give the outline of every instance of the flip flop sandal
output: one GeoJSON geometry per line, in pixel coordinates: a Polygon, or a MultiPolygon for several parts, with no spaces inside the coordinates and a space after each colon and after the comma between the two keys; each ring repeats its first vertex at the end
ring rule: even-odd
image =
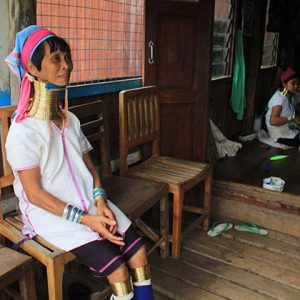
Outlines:
{"type": "Polygon", "coordinates": [[[268,235],[268,231],[265,229],[261,228],[255,224],[253,223],[242,223],[238,225],[235,225],[234,228],[235,230],[253,233],[259,235],[265,236],[268,235]]]}
{"type": "Polygon", "coordinates": [[[226,231],[230,230],[233,226],[231,223],[221,222],[217,222],[213,224],[211,228],[207,233],[210,237],[215,237],[226,231]]]}

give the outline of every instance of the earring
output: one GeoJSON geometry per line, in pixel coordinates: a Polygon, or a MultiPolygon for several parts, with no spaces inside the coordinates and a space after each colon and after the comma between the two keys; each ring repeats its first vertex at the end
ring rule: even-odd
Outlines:
{"type": "Polygon", "coordinates": [[[283,95],[287,95],[288,91],[284,86],[284,88],[282,92],[283,95]]]}

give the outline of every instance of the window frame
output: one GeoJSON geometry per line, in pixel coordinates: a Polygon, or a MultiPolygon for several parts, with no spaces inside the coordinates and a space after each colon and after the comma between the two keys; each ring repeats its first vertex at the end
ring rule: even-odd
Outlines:
{"type": "MultiPolygon", "coordinates": [[[[227,81],[227,80],[232,78],[233,74],[234,56],[235,48],[234,50],[235,42],[236,23],[237,15],[237,1],[235,0],[231,0],[232,9],[232,13],[233,15],[231,21],[232,25],[232,32],[230,40],[230,48],[229,46],[230,52],[229,56],[228,69],[228,74],[219,75],[215,75],[211,74],[211,81],[227,81]]],[[[211,58],[211,69],[213,68],[212,65],[213,65],[213,61],[211,58]]],[[[213,56],[213,41],[212,44],[212,52],[211,57],[213,56]]],[[[215,33],[214,30],[213,33],[215,33]]]]}
{"type": "MultiPolygon", "coordinates": [[[[109,78],[93,78],[93,76],[101,76],[101,72],[93,74],[92,68],[87,75],[89,75],[86,81],[81,81],[81,78],[85,77],[83,73],[79,76],[75,74],[74,79],[75,80],[68,85],[68,97],[71,99],[94,95],[111,93],[126,89],[141,87],[142,85],[144,49],[144,32],[145,28],[144,24],[145,20],[145,0],[141,0],[143,1],[136,4],[131,2],[127,5],[136,5],[136,9],[142,8],[143,12],[142,24],[140,19],[135,19],[136,10],[133,11],[132,25],[135,23],[143,29],[135,31],[130,26],[131,34],[138,34],[137,39],[133,41],[140,43],[140,52],[138,57],[136,55],[137,48],[133,47],[131,39],[125,41],[126,44],[129,40],[129,46],[132,49],[130,53],[133,55],[130,59],[130,65],[132,64],[131,60],[134,60],[133,65],[140,61],[140,65],[136,70],[139,72],[132,74],[135,76],[130,76],[131,73],[125,73],[119,74],[125,77],[111,77],[110,73],[115,71],[112,66],[112,69],[104,67],[104,74],[109,78]],[[141,59],[136,60],[139,57],[141,59]]],[[[73,50],[80,51],[81,48],[76,49],[77,41],[76,43],[77,37],[70,31],[74,30],[69,23],[58,23],[58,25],[53,25],[55,29],[59,28],[63,31],[67,31],[66,40],[73,40],[73,50]]],[[[112,24],[111,27],[105,29],[107,33],[103,32],[111,39],[107,40],[108,45],[120,42],[119,38],[120,36],[119,31],[120,29],[112,24]],[[117,31],[115,37],[111,33],[113,29],[117,31]]],[[[108,18],[116,13],[119,14],[124,10],[114,10],[114,3],[108,3],[107,6],[96,6],[98,13],[108,14],[108,18]]],[[[55,1],[54,3],[46,0],[46,5],[61,5],[64,10],[72,8],[72,5],[67,2],[61,4],[55,1]]],[[[39,25],[50,27],[51,17],[47,24],[43,23],[42,19],[44,14],[41,9],[37,9],[37,13],[41,21],[39,25]]],[[[107,56],[107,61],[114,57],[109,51],[109,47],[105,49],[107,56]]],[[[92,16],[84,21],[90,25],[93,20],[94,16],[92,16]]],[[[60,19],[64,16],[60,9],[58,12],[56,17],[60,19]]],[[[125,56],[123,51],[123,55],[119,57],[126,62],[127,56],[125,56]]],[[[82,9],[81,3],[77,3],[76,9],[82,9]]],[[[121,35],[128,34],[127,27],[122,27],[125,33],[121,35]]],[[[78,68],[78,72],[85,72],[84,69],[78,68]]],[[[94,51],[92,46],[91,48],[87,48],[87,51],[94,51]]],[[[86,13],[84,12],[82,18],[86,19],[86,13]]],[[[128,7],[124,8],[125,17],[128,7]]],[[[97,36],[101,39],[102,33],[97,36]]],[[[128,20],[124,18],[125,25],[128,20]]],[[[102,28],[98,28],[98,32],[100,32],[102,28]]],[[[80,62],[80,56],[77,61],[80,62]]],[[[47,13],[51,15],[51,11],[47,13]]],[[[91,30],[95,30],[92,26],[91,30]]],[[[96,63],[101,64],[97,60],[96,63]]],[[[121,50],[116,49],[116,52],[121,50]]],[[[89,52],[86,55],[91,55],[89,52]]],[[[117,70],[120,67],[116,66],[117,70]]]]}

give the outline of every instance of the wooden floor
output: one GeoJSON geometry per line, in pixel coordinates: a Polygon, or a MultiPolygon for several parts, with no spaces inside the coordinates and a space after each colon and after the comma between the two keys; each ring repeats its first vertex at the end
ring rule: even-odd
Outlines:
{"type": "Polygon", "coordinates": [[[219,180],[236,182],[258,187],[262,187],[262,182],[265,177],[275,176],[280,177],[285,180],[284,192],[300,195],[299,173],[300,167],[300,150],[296,149],[292,149],[284,150],[270,147],[255,140],[248,142],[244,142],[242,149],[240,149],[235,157],[226,157],[219,160],[214,171],[214,179],[219,180]],[[277,161],[270,161],[270,156],[287,154],[289,158],[277,161]]]}
{"type": "MultiPolygon", "coordinates": [[[[158,253],[153,253],[150,257],[152,277],[156,300],[168,299],[197,300],[217,300],[221,299],[248,300],[273,299],[288,300],[300,300],[300,238],[295,237],[269,230],[269,236],[265,237],[243,232],[239,232],[233,229],[222,236],[211,238],[199,227],[189,234],[183,241],[180,259],[169,258],[161,259],[158,253]]],[[[66,271],[64,278],[64,300],[99,300],[98,291],[104,288],[103,280],[89,278],[81,272],[77,273],[66,271]],[[82,284],[90,289],[91,297],[83,297],[79,292],[78,283],[82,284]],[[77,292],[76,298],[70,296],[71,283],[77,292]]],[[[37,295],[39,300],[47,300],[47,293],[45,273],[36,274],[37,295]]]]}
{"type": "Polygon", "coordinates": [[[243,232],[238,232],[232,228],[226,235],[213,238],[209,237],[198,227],[183,242],[183,250],[179,259],[168,258],[163,260],[156,254],[151,255],[152,272],[154,289],[158,292],[156,299],[225,299],[248,300],[269,299],[294,300],[300,299],[300,239],[270,230],[268,237],[263,237],[243,232]]]}
{"type": "MultiPolygon", "coordinates": [[[[156,300],[180,299],[185,300],[219,300],[223,299],[246,300],[261,300],[266,299],[289,300],[300,300],[300,239],[292,236],[269,230],[269,235],[265,237],[243,232],[239,232],[233,229],[222,236],[211,238],[199,227],[189,234],[183,241],[182,252],[179,259],[169,258],[163,259],[155,252],[150,257],[153,286],[156,300]]],[[[103,285],[103,280],[91,279],[81,274],[67,273],[64,279],[64,300],[97,300],[97,292],[103,285]],[[79,282],[89,287],[92,293],[91,298],[70,298],[66,292],[70,288],[70,284],[79,282]]],[[[46,294],[43,298],[39,289],[39,300],[47,299],[46,294]]]]}

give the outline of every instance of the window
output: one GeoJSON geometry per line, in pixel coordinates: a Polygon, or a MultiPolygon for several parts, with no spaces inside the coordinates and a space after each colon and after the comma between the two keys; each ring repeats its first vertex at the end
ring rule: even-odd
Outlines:
{"type": "Polygon", "coordinates": [[[261,67],[264,68],[275,66],[276,66],[277,62],[277,56],[279,37],[279,33],[275,32],[268,32],[267,29],[267,25],[269,22],[268,18],[269,12],[269,10],[270,0],[268,0],[267,7],[267,12],[265,26],[264,42],[262,56],[262,62],[261,67]]]}
{"type": "Polygon", "coordinates": [[[232,56],[233,40],[234,18],[234,0],[215,0],[214,28],[213,46],[212,61],[212,78],[216,78],[226,76],[230,76],[232,69],[232,56]]]}
{"type": "Polygon", "coordinates": [[[78,0],[74,1],[64,0],[37,0],[37,24],[52,30],[60,36],[64,37],[71,45],[74,68],[71,78],[71,85],[88,84],[95,84],[95,83],[136,78],[142,76],[143,38],[143,24],[144,0],[78,0]]]}

